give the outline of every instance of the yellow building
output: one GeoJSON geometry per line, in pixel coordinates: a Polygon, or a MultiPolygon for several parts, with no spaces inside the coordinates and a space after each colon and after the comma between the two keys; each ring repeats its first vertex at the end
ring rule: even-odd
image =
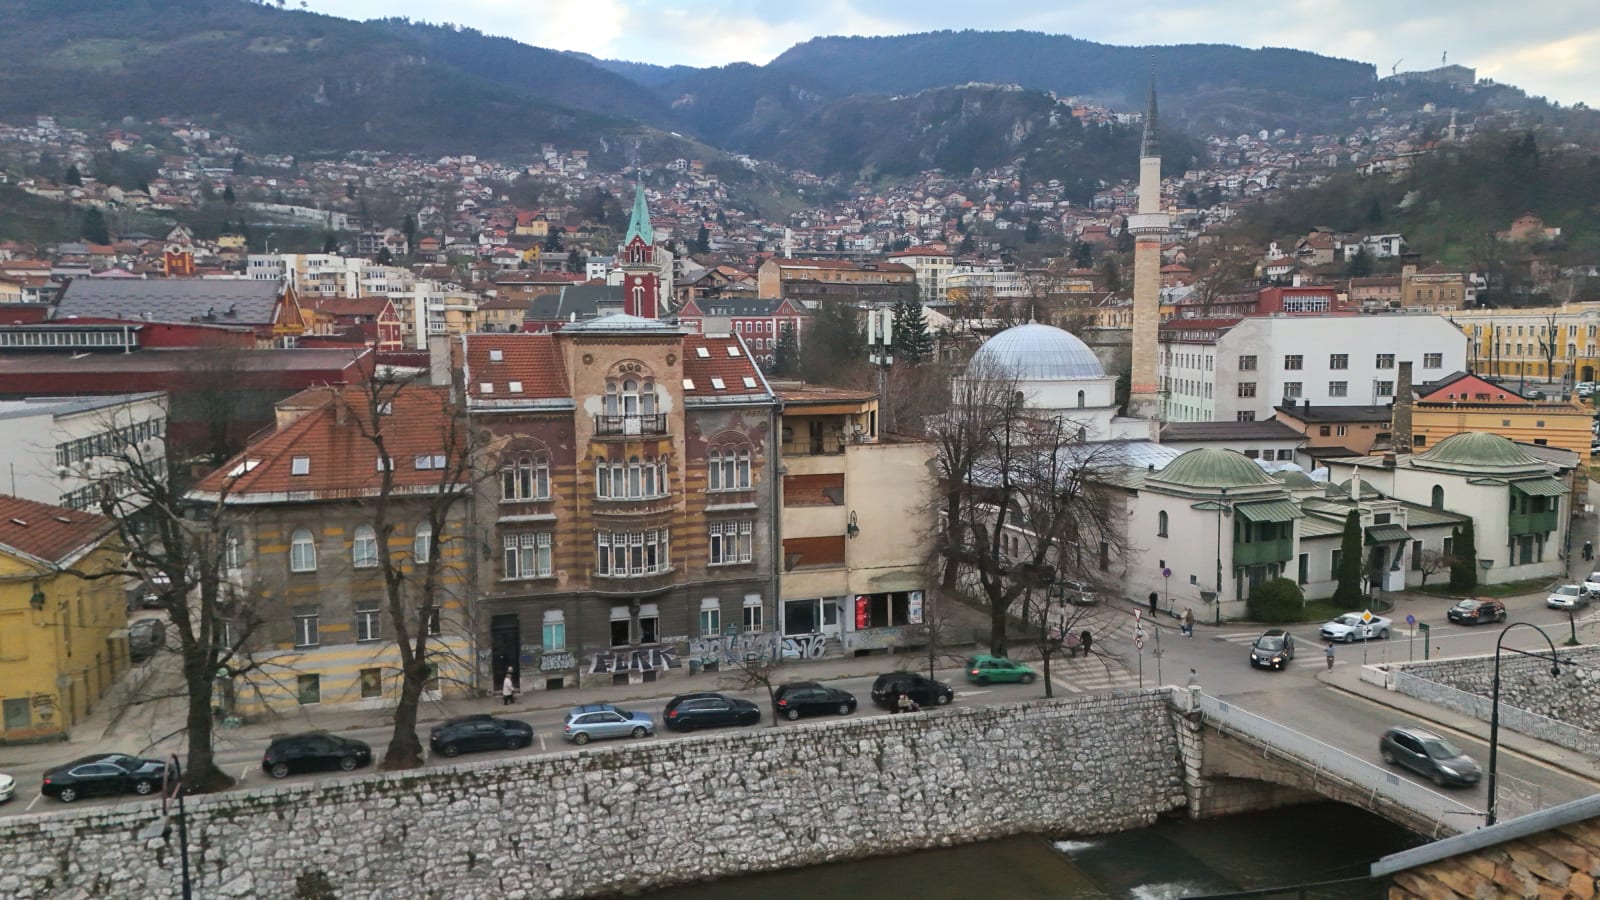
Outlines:
{"type": "Polygon", "coordinates": [[[106,546],[113,527],[101,516],[8,496],[0,496],[0,714],[0,744],[66,738],[74,724],[89,713],[128,665],[126,601],[120,577],[87,580],[69,572],[99,572],[117,564],[116,555],[106,546]]]}
{"type": "Polygon", "coordinates": [[[1594,381],[1600,372],[1600,303],[1567,303],[1559,306],[1538,308],[1457,310],[1447,315],[1468,336],[1468,364],[1475,373],[1491,377],[1510,378],[1524,377],[1551,381],[1567,378],[1572,382],[1594,381]]]}
{"type": "Polygon", "coordinates": [[[1582,462],[1581,471],[1586,471],[1590,460],[1592,410],[1580,403],[1563,399],[1536,401],[1524,399],[1509,389],[1469,374],[1433,386],[1414,403],[1412,415],[1413,446],[1419,453],[1451,436],[1467,432],[1493,433],[1513,441],[1554,447],[1577,453],[1582,462]]]}

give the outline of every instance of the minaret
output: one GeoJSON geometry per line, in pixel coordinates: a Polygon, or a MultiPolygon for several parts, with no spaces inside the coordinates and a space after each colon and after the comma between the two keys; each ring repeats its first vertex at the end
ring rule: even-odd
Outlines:
{"type": "Polygon", "coordinates": [[[1138,209],[1136,214],[1128,217],[1128,228],[1135,237],[1131,376],[1128,415],[1154,419],[1162,414],[1158,376],[1161,240],[1169,230],[1169,218],[1161,208],[1161,161],[1159,152],[1156,94],[1153,75],[1144,125],[1140,164],[1138,209]]]}
{"type": "Polygon", "coordinates": [[[623,273],[623,309],[626,314],[652,319],[658,318],[660,313],[660,277],[647,203],[642,185],[638,185],[628,228],[623,243],[620,268],[623,273]]]}

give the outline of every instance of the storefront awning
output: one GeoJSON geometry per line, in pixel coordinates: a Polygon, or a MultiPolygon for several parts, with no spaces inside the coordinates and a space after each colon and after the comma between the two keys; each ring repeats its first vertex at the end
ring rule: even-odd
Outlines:
{"type": "Polygon", "coordinates": [[[1274,523],[1289,522],[1304,515],[1295,503],[1285,500],[1263,502],[1235,505],[1235,512],[1244,520],[1255,523],[1274,523]]]}
{"type": "Polygon", "coordinates": [[[1412,540],[1412,536],[1401,526],[1397,524],[1387,523],[1367,527],[1365,531],[1365,543],[1369,545],[1394,542],[1406,542],[1412,540]]]}
{"type": "Polygon", "coordinates": [[[1549,477],[1513,482],[1511,486],[1515,489],[1529,496],[1562,496],[1568,493],[1568,489],[1559,479],[1549,477]]]}

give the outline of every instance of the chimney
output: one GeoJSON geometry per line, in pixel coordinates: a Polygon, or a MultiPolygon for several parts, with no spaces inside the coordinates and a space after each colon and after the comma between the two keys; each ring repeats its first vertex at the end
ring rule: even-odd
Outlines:
{"type": "Polygon", "coordinates": [[[1413,445],[1413,432],[1412,361],[1403,361],[1398,364],[1399,370],[1392,410],[1392,445],[1396,452],[1410,452],[1413,445]]]}

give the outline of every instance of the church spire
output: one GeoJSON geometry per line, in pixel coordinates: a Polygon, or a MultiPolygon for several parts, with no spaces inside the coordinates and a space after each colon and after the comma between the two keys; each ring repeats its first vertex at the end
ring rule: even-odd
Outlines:
{"type": "Polygon", "coordinates": [[[1159,156],[1158,126],[1157,103],[1154,72],[1152,72],[1148,98],[1148,104],[1144,122],[1144,129],[1141,153],[1141,158],[1155,157],[1159,156]]]}
{"type": "Polygon", "coordinates": [[[642,185],[636,183],[636,191],[628,229],[623,241],[624,245],[629,244],[636,235],[647,245],[653,244],[653,229],[651,225],[648,207],[642,185]]]}

